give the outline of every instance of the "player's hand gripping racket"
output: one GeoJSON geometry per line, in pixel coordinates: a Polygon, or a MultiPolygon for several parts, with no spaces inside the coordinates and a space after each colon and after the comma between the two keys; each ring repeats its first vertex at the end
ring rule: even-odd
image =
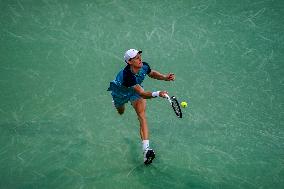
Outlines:
{"type": "Polygon", "coordinates": [[[171,105],[174,111],[177,116],[177,117],[182,118],[182,114],[181,109],[179,103],[176,98],[175,96],[169,97],[166,93],[165,97],[167,98],[171,105]]]}

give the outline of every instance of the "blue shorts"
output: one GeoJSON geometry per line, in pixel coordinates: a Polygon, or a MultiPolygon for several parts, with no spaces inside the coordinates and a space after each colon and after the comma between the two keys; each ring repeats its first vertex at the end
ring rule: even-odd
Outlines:
{"type": "Polygon", "coordinates": [[[129,102],[127,101],[133,102],[141,98],[141,97],[138,93],[134,93],[126,95],[123,95],[117,94],[113,92],[111,94],[113,99],[114,105],[116,108],[121,107],[125,104],[129,102]]]}
{"type": "Polygon", "coordinates": [[[111,91],[111,94],[113,99],[114,105],[116,108],[121,107],[125,104],[129,102],[128,101],[132,102],[137,100],[141,98],[141,96],[132,89],[134,88],[129,88],[116,84],[117,83],[113,81],[111,82],[110,83],[110,87],[109,85],[108,91],[111,91]]]}

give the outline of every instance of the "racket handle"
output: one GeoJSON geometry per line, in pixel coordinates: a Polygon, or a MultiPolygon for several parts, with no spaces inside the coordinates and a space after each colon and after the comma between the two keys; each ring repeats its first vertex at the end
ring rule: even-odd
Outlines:
{"type": "Polygon", "coordinates": [[[167,94],[165,94],[165,97],[170,101],[171,101],[169,95],[167,94]]]}

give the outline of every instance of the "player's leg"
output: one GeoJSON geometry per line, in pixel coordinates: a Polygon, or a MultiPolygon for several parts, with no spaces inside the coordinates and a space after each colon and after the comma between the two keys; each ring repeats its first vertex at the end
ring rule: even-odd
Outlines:
{"type": "Polygon", "coordinates": [[[132,102],[132,105],[136,112],[140,125],[140,132],[141,140],[147,140],[149,139],[148,128],[146,116],[145,110],[146,112],[146,100],[142,98],[140,98],[132,102]]]}
{"type": "Polygon", "coordinates": [[[128,102],[129,98],[130,97],[123,97],[114,93],[112,93],[113,103],[114,106],[119,114],[122,115],[124,113],[125,109],[125,104],[128,102]]]}
{"type": "Polygon", "coordinates": [[[123,104],[122,106],[116,107],[118,113],[121,115],[124,113],[125,109],[125,105],[123,104]]]}
{"type": "Polygon", "coordinates": [[[152,150],[149,146],[149,137],[147,121],[146,116],[146,100],[142,98],[138,98],[137,100],[131,102],[134,109],[135,109],[140,125],[140,134],[142,142],[144,159],[144,163],[147,164],[151,164],[153,159],[155,158],[155,155],[154,150],[152,150]]]}

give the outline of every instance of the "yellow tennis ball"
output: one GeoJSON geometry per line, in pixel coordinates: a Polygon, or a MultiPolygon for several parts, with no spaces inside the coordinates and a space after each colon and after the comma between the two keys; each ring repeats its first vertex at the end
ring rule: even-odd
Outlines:
{"type": "Polygon", "coordinates": [[[187,102],[183,101],[182,103],[181,101],[181,106],[184,108],[188,107],[187,106],[187,102]]]}

